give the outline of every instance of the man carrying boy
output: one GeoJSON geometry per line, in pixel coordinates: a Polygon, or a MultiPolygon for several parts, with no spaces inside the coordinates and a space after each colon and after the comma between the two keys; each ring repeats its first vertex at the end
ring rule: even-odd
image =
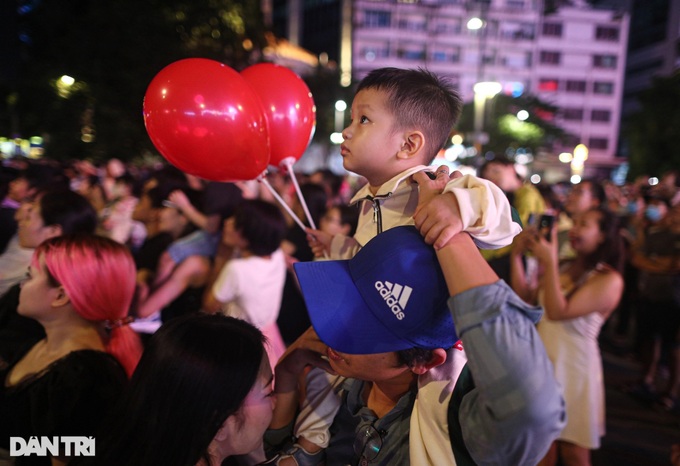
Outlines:
{"type": "MultiPolygon", "coordinates": [[[[341,385],[341,406],[332,421],[325,465],[363,464],[461,465],[465,464],[536,465],[564,425],[565,414],[561,392],[534,326],[542,311],[526,304],[493,272],[466,233],[457,234],[440,244],[436,251],[426,244],[438,241],[455,214],[442,195],[433,194],[441,189],[421,172],[414,177],[426,189],[415,222],[425,239],[412,227],[398,227],[381,234],[363,248],[352,260],[296,264],[296,270],[314,327],[322,342],[301,338],[280,361],[275,374],[278,399],[273,422],[284,426],[294,418],[297,382],[306,364],[317,366],[346,378],[341,385]],[[437,367],[438,377],[430,374],[437,367]]],[[[284,434],[285,429],[267,435],[284,434]]]]}
{"type": "MultiPolygon", "coordinates": [[[[384,68],[372,71],[360,82],[351,109],[352,122],[343,132],[344,142],[341,147],[344,168],[367,178],[367,185],[356,194],[351,202],[360,209],[357,231],[353,237],[337,235],[332,238],[317,230],[307,230],[314,241],[309,242],[317,257],[326,255],[333,259],[349,259],[377,234],[397,226],[414,224],[413,216],[418,202],[418,185],[412,181],[413,175],[426,169],[445,144],[460,114],[462,100],[447,82],[427,71],[384,68]]],[[[508,245],[521,229],[512,219],[511,209],[505,194],[492,183],[470,176],[464,176],[448,181],[441,199],[456,212],[438,234],[435,245],[440,245],[461,231],[467,231],[480,248],[497,248],[508,245]]],[[[323,371],[313,370],[308,375],[306,398],[295,433],[301,447],[289,453],[299,464],[308,453],[315,453],[328,444],[328,420],[333,418],[340,401],[333,395],[340,379],[330,379],[323,371]]],[[[442,165],[437,173],[448,173],[448,168],[442,165]]],[[[296,463],[285,461],[281,465],[296,463]]]]}

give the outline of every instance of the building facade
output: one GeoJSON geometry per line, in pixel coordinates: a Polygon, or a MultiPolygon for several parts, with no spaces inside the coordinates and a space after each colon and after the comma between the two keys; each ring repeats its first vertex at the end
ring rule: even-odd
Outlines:
{"type": "Polygon", "coordinates": [[[372,69],[387,66],[406,68],[425,67],[435,73],[448,76],[458,88],[465,101],[472,101],[474,83],[485,81],[500,82],[502,91],[509,94],[528,93],[559,108],[553,122],[574,136],[563,147],[551,147],[555,159],[560,152],[571,152],[577,144],[585,144],[589,148],[586,169],[600,170],[620,164],[615,155],[619,131],[629,25],[628,11],[596,8],[584,2],[572,1],[546,14],[544,2],[535,0],[355,0],[353,6],[352,67],[354,79],[359,79],[372,69]],[[468,21],[477,17],[477,25],[468,21]]]}

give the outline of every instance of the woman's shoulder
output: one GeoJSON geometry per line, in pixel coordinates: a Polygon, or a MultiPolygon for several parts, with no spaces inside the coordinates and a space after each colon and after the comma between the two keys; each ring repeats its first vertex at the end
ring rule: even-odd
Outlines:
{"type": "Polygon", "coordinates": [[[127,378],[124,370],[120,363],[111,355],[102,351],[92,350],[77,350],[70,353],[54,363],[50,370],[54,377],[63,380],[71,380],[75,383],[79,384],[96,383],[105,381],[110,383],[124,385],[127,378]]]}

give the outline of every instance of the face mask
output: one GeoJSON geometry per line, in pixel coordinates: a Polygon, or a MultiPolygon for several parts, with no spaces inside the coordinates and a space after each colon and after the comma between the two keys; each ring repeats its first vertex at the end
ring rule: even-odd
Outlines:
{"type": "Polygon", "coordinates": [[[637,214],[638,208],[637,202],[633,201],[630,201],[627,205],[627,212],[631,215],[637,214]]]}
{"type": "Polygon", "coordinates": [[[648,206],[645,210],[645,215],[647,219],[653,222],[657,222],[661,220],[662,216],[662,214],[658,207],[654,206],[648,206]]]}

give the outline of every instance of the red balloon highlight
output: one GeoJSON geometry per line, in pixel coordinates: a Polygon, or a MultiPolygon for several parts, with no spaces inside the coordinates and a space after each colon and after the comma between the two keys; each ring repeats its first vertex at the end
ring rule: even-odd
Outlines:
{"type": "Polygon", "coordinates": [[[316,121],[316,109],[312,95],[307,85],[299,76],[289,69],[282,66],[270,63],[261,63],[248,67],[240,73],[261,99],[269,125],[269,134],[271,149],[270,164],[277,166],[285,159],[289,157],[299,160],[309,144],[314,133],[316,121]]]}
{"type": "Polygon", "coordinates": [[[145,94],[143,112],[146,130],[155,146],[168,161],[181,170],[208,180],[225,181],[251,180],[263,173],[269,163],[270,153],[268,122],[260,99],[240,74],[228,66],[213,60],[194,58],[177,61],[163,68],[152,80],[145,94]]]}

